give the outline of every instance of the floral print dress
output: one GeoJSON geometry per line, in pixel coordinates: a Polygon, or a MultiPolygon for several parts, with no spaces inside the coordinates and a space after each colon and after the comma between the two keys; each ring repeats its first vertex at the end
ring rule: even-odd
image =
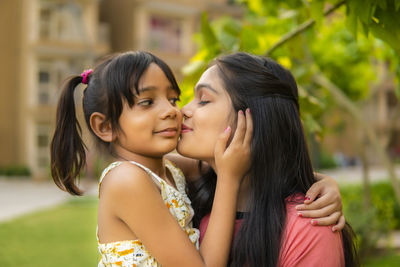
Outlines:
{"type": "MultiPolygon", "coordinates": [[[[185,190],[186,185],[184,176],[180,169],[175,166],[169,161],[165,159],[165,164],[171,173],[175,182],[177,189],[168,184],[161,178],[146,167],[136,162],[131,161],[129,162],[145,170],[160,189],[162,198],[172,215],[181,227],[187,234],[192,243],[198,248],[199,233],[198,229],[192,227],[192,218],[194,214],[191,204],[185,190]]],[[[112,267],[116,266],[131,267],[137,267],[141,266],[145,267],[162,266],[149,253],[140,240],[125,240],[108,243],[100,243],[98,240],[98,247],[101,257],[98,267],[112,267]]],[[[100,177],[99,188],[100,190],[101,183],[107,173],[114,168],[120,165],[123,162],[114,162],[105,169],[100,177]]]]}

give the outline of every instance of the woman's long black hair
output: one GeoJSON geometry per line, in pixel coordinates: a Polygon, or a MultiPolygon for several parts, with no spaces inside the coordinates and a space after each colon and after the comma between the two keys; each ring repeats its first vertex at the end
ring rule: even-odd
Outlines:
{"type": "MultiPolygon", "coordinates": [[[[234,111],[250,108],[253,120],[252,164],[249,176],[249,192],[248,209],[235,240],[231,256],[231,266],[277,266],[279,258],[286,219],[286,199],[296,193],[305,194],[315,181],[311,162],[299,113],[297,85],[291,73],[273,60],[244,53],[237,53],[217,58],[213,64],[218,66],[220,76],[232,100],[234,111]]],[[[195,214],[194,222],[198,225],[202,217],[210,212],[216,184],[216,174],[210,168],[197,182],[189,187],[195,214]]],[[[353,231],[347,226],[342,232],[346,266],[357,266],[356,253],[353,241],[353,231]]]]}

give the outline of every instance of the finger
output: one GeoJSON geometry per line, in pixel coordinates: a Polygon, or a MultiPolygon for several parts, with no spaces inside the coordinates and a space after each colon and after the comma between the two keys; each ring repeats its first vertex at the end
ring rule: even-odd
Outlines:
{"type": "Polygon", "coordinates": [[[319,182],[317,182],[313,184],[306,193],[306,195],[304,203],[307,204],[308,204],[314,201],[318,196],[321,192],[322,188],[323,188],[319,182]]]}
{"type": "Polygon", "coordinates": [[[223,154],[226,149],[227,144],[229,137],[231,133],[231,128],[229,125],[224,131],[218,138],[216,143],[215,146],[214,152],[215,156],[219,156],[223,154]]]}
{"type": "Polygon", "coordinates": [[[233,137],[231,144],[242,144],[243,142],[244,137],[246,129],[246,125],[245,118],[244,114],[242,110],[239,110],[238,115],[237,125],[236,130],[233,137]]]}
{"type": "Polygon", "coordinates": [[[342,230],[345,226],[345,222],[346,223],[344,215],[342,214],[339,219],[337,223],[337,224],[332,227],[332,231],[338,231],[342,230]]]}
{"type": "Polygon", "coordinates": [[[310,223],[315,226],[327,226],[334,225],[339,219],[341,215],[341,212],[334,212],[336,213],[332,213],[330,216],[316,219],[312,219],[310,223]]]}
{"type": "Polygon", "coordinates": [[[244,144],[250,146],[252,138],[253,132],[253,122],[251,114],[249,107],[247,110],[246,108],[246,131],[244,139],[244,144]]]}
{"type": "Polygon", "coordinates": [[[336,212],[330,215],[331,216],[315,219],[313,219],[309,222],[314,226],[326,226],[335,224],[338,220],[340,218],[341,214],[340,212],[336,212]]]}
{"type": "Polygon", "coordinates": [[[298,205],[297,204],[296,209],[300,211],[303,210],[318,210],[325,207],[329,205],[334,205],[336,211],[340,211],[341,209],[341,205],[336,204],[339,202],[332,201],[332,195],[331,197],[329,193],[319,198],[313,202],[309,204],[304,204],[298,205]]]}
{"type": "Polygon", "coordinates": [[[321,218],[329,216],[334,213],[337,212],[342,212],[337,210],[334,204],[331,204],[331,205],[324,207],[320,209],[312,210],[308,210],[298,211],[298,215],[299,217],[312,218],[321,218]]]}

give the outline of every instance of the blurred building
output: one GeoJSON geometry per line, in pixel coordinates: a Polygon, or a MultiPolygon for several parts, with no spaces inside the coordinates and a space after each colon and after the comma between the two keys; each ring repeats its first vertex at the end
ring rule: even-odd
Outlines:
{"type": "Polygon", "coordinates": [[[240,7],[234,4],[232,0],[157,0],[103,0],[101,3],[101,20],[108,23],[111,29],[111,45],[113,51],[142,50],[151,52],[158,56],[167,62],[179,79],[181,76],[180,70],[182,66],[186,64],[195,52],[195,45],[193,41],[193,35],[200,29],[200,20],[202,12],[207,12],[209,18],[226,15],[235,16],[241,16],[243,11],[240,7]]]}
{"type": "Polygon", "coordinates": [[[34,178],[49,177],[49,143],[54,126],[55,108],[61,83],[68,75],[79,73],[86,67],[91,66],[97,57],[109,51],[108,30],[107,24],[99,23],[99,0],[1,0],[0,5],[0,30],[1,34],[0,49],[1,58],[0,69],[0,128],[1,151],[0,156],[0,166],[21,165],[29,167],[34,178]]]}
{"type": "Polygon", "coordinates": [[[27,166],[31,170],[33,178],[41,179],[49,176],[49,144],[54,127],[56,105],[61,82],[71,74],[76,74],[89,67],[101,56],[107,53],[131,50],[144,50],[152,52],[166,61],[172,68],[179,80],[181,69],[195,52],[195,46],[192,39],[195,32],[199,30],[201,13],[207,11],[209,18],[224,15],[240,16],[242,12],[241,8],[233,4],[233,0],[161,0],[157,1],[149,0],[0,0],[0,32],[2,37],[0,41],[0,112],[0,168],[13,165],[27,166]]]}

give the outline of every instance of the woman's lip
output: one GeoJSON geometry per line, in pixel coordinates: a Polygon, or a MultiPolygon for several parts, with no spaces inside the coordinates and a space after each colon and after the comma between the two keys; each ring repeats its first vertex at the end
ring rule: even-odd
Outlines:
{"type": "Polygon", "coordinates": [[[182,133],[186,133],[194,130],[184,124],[182,124],[181,134],[182,133]]]}
{"type": "Polygon", "coordinates": [[[191,132],[192,130],[193,129],[185,128],[187,129],[182,129],[181,131],[182,135],[184,133],[191,132]]]}
{"type": "Polygon", "coordinates": [[[181,126],[182,130],[189,130],[187,129],[191,130],[193,129],[184,124],[182,124],[182,128],[181,126]]]}

